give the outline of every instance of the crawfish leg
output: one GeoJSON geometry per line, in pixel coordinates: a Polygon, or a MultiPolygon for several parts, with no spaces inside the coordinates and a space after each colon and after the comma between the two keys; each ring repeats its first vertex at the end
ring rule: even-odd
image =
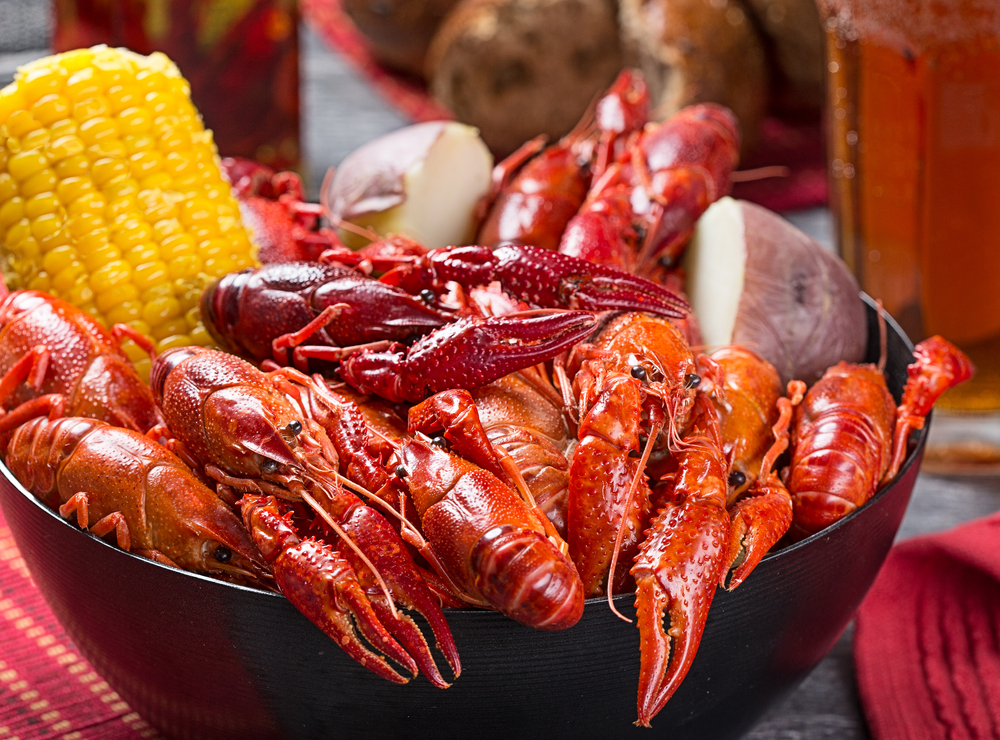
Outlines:
{"type": "Polygon", "coordinates": [[[390,666],[383,657],[373,652],[362,643],[354,627],[354,623],[370,644],[415,675],[418,669],[416,663],[386,630],[379,620],[348,562],[326,544],[312,539],[301,540],[290,525],[290,514],[282,514],[274,497],[246,495],[241,501],[244,521],[261,553],[274,569],[275,582],[279,589],[299,610],[328,635],[357,662],[380,676],[395,683],[406,683],[410,679],[401,675],[390,666]]]}

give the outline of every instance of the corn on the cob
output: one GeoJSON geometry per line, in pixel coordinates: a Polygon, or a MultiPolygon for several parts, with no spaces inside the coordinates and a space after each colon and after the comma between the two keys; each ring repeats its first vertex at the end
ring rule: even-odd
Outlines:
{"type": "MultiPolygon", "coordinates": [[[[92,314],[106,325],[123,322],[154,339],[158,352],[174,346],[210,343],[197,307],[201,288],[217,276],[255,264],[251,244],[240,222],[237,204],[220,173],[215,145],[190,100],[190,88],[173,63],[163,54],[139,55],[126,50],[95,47],[47,57],[20,68],[13,83],[0,91],[0,265],[10,289],[29,288],[55,294],[92,314]]],[[[148,373],[149,358],[135,345],[124,347],[142,373],[148,373]]]]}

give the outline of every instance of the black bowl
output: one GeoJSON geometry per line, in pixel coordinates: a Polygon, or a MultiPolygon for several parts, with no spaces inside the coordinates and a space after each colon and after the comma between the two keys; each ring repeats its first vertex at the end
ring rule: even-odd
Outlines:
{"type": "MultiPolygon", "coordinates": [[[[912,452],[897,478],[864,507],[813,537],[765,558],[743,586],[716,596],[696,659],[682,686],[654,720],[652,732],[634,727],[639,660],[638,630],[614,616],[603,599],[589,599],[582,620],[570,630],[548,634],[523,627],[494,612],[458,609],[447,613],[463,662],[463,675],[447,690],[436,689],[421,677],[402,687],[381,680],[351,660],[282,597],[187,574],[126,553],[71,526],[23,490],[4,467],[0,485],[0,503],[26,563],[58,619],[96,670],[144,719],[170,737],[247,740],[254,738],[435,738],[602,737],[736,738],[748,731],[769,708],[789,694],[834,645],[872,583],[890,547],[914,487],[927,429],[914,437],[912,452]]],[[[899,328],[889,321],[887,378],[898,401],[913,348],[899,328]]],[[[874,308],[869,301],[869,359],[878,358],[878,334],[874,308]]],[[[616,597],[617,609],[633,617],[632,596],[616,597]]]]}

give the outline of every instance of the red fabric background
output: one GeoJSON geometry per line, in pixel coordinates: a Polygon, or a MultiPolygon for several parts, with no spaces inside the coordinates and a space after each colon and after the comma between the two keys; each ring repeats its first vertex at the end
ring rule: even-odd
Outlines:
{"type": "Polygon", "coordinates": [[[32,580],[0,511],[0,737],[4,740],[43,740],[58,738],[65,740],[140,740],[160,736],[114,692],[82,657],[53,615],[32,580]]]}

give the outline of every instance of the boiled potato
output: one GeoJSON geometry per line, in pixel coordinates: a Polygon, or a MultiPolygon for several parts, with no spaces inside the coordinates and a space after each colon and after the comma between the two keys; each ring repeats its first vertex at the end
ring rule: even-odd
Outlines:
{"type": "Polygon", "coordinates": [[[484,140],[497,156],[506,156],[526,141],[543,133],[554,139],[566,134],[576,125],[592,100],[612,83],[622,66],[615,0],[464,0],[449,16],[434,38],[428,57],[428,76],[431,93],[462,121],[478,127],[484,140]]]}
{"type": "Polygon", "coordinates": [[[643,71],[653,99],[654,119],[663,120],[687,105],[703,102],[719,103],[732,109],[740,121],[744,152],[753,147],[759,137],[759,129],[768,101],[768,72],[763,45],[750,18],[737,0],[620,0],[620,21],[626,62],[637,66],[643,71]]]}
{"type": "Polygon", "coordinates": [[[859,362],[864,358],[867,340],[866,314],[857,283],[843,261],[781,217],[758,205],[725,197],[716,202],[702,215],[685,255],[688,295],[707,346],[742,344],[754,350],[774,365],[785,384],[793,378],[813,383],[826,369],[840,361],[859,362]]]}

